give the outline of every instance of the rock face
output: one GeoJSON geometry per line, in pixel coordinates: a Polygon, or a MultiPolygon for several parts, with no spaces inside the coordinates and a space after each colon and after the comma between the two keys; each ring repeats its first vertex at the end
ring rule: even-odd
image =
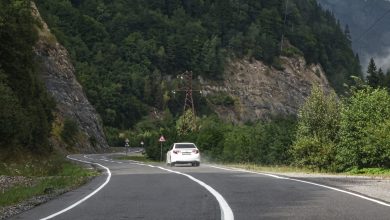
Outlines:
{"type": "Polygon", "coordinates": [[[46,23],[42,20],[34,4],[33,6],[35,17],[40,21],[41,25],[39,29],[39,39],[35,46],[34,50],[41,64],[42,77],[48,91],[56,101],[56,115],[62,120],[67,118],[77,122],[84,138],[83,143],[76,143],[76,151],[89,152],[94,152],[100,149],[108,147],[102,127],[101,119],[94,108],[88,100],[81,86],[76,79],[74,66],[72,64],[66,49],[57,42],[55,38],[51,33],[46,23]]]}
{"type": "Polygon", "coordinates": [[[256,60],[237,60],[231,61],[225,72],[224,81],[221,83],[212,83],[201,80],[202,91],[206,96],[211,96],[222,93],[228,96],[234,100],[233,106],[213,105],[213,108],[220,117],[230,121],[237,122],[255,121],[261,119],[266,119],[273,116],[297,115],[299,108],[310,94],[313,85],[316,84],[322,87],[326,91],[330,91],[331,88],[322,69],[319,65],[307,65],[304,58],[299,57],[293,58],[281,57],[282,66],[284,70],[277,70],[268,66],[261,62],[256,60]]]}

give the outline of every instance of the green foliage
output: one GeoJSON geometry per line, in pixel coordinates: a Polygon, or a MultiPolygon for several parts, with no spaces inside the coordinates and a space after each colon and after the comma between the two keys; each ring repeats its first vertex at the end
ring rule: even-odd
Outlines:
{"type": "Polygon", "coordinates": [[[347,102],[341,112],[340,131],[340,142],[337,149],[337,160],[339,168],[343,170],[353,167],[361,168],[378,167],[389,167],[390,158],[389,156],[390,148],[388,135],[390,119],[390,94],[384,89],[374,89],[370,87],[363,88],[365,89],[354,91],[352,96],[347,102]]]}
{"type": "Polygon", "coordinates": [[[384,89],[374,89],[368,86],[360,85],[360,89],[352,88],[351,96],[344,99],[343,105],[340,105],[334,94],[329,96],[324,95],[318,88],[314,87],[312,93],[300,111],[296,139],[292,148],[292,153],[294,157],[294,163],[301,166],[305,166],[315,169],[337,171],[343,171],[355,168],[357,169],[379,167],[388,168],[390,164],[390,140],[388,136],[390,127],[390,94],[384,89]]]}
{"type": "Polygon", "coordinates": [[[367,81],[370,86],[375,88],[379,86],[380,82],[379,76],[377,70],[377,68],[375,62],[373,58],[371,58],[369,64],[367,68],[367,81]]]}
{"type": "Polygon", "coordinates": [[[66,143],[70,145],[75,143],[77,136],[79,133],[79,128],[76,122],[73,120],[69,118],[66,118],[64,121],[62,130],[60,135],[61,135],[62,140],[66,143]]]}
{"type": "Polygon", "coordinates": [[[362,174],[381,175],[386,175],[386,176],[390,175],[390,171],[389,169],[381,168],[366,168],[360,169],[354,168],[348,171],[348,173],[352,174],[356,174],[360,175],[362,174]]]}
{"type": "Polygon", "coordinates": [[[284,48],[282,52],[283,56],[291,57],[304,56],[304,55],[300,50],[295,47],[289,46],[290,47],[284,48]]]}
{"type": "Polygon", "coordinates": [[[230,131],[231,125],[224,123],[215,116],[212,116],[201,119],[200,124],[200,128],[196,134],[196,138],[195,142],[204,154],[215,160],[222,160],[223,156],[222,154],[224,146],[224,136],[226,132],[230,131]]]}
{"type": "Polygon", "coordinates": [[[326,95],[322,89],[317,86],[314,86],[310,95],[299,111],[298,120],[298,127],[296,135],[296,140],[292,148],[292,153],[296,164],[302,166],[307,166],[322,169],[330,169],[334,161],[336,146],[338,138],[340,115],[341,106],[335,94],[333,93],[326,95]]]}
{"type": "Polygon", "coordinates": [[[31,7],[31,1],[27,0],[20,0],[14,1],[6,0],[0,2],[0,102],[0,131],[1,135],[0,148],[14,148],[21,147],[29,149],[36,152],[47,152],[51,150],[48,140],[52,118],[51,111],[53,108],[54,104],[47,94],[38,76],[38,72],[32,48],[37,38],[37,34],[35,28],[35,21],[32,16],[31,7]]]}
{"type": "Polygon", "coordinates": [[[216,105],[220,105],[228,107],[230,106],[234,106],[235,102],[235,101],[231,96],[226,93],[222,92],[218,92],[220,93],[216,93],[207,97],[209,99],[212,104],[216,105]]]}
{"type": "MultiPolygon", "coordinates": [[[[0,141],[0,146],[10,146],[14,145],[16,141],[20,138],[26,138],[27,131],[23,128],[27,125],[25,121],[25,116],[21,106],[17,97],[12,90],[8,85],[3,82],[6,80],[0,80],[0,104],[1,102],[0,109],[0,136],[2,137],[0,141]]],[[[4,75],[0,73],[2,78],[4,75]]]]}
{"type": "MultiPolygon", "coordinates": [[[[214,133],[215,137],[209,138],[221,141],[212,145],[218,150],[210,156],[216,157],[212,155],[219,155],[218,159],[222,161],[233,162],[252,162],[260,164],[272,164],[274,165],[289,164],[290,159],[289,150],[293,140],[295,131],[295,120],[293,119],[275,118],[268,122],[258,122],[253,125],[249,125],[233,126],[220,124],[220,132],[214,133]]],[[[204,131],[202,127],[199,132],[198,137],[204,132],[208,134],[208,130],[204,131]]]]}
{"type": "Polygon", "coordinates": [[[51,193],[55,190],[62,189],[69,189],[85,184],[89,177],[97,175],[97,172],[88,170],[77,165],[71,163],[62,159],[56,158],[57,159],[46,161],[46,160],[38,162],[36,161],[24,161],[23,166],[10,165],[6,171],[0,173],[7,175],[12,175],[25,176],[31,178],[32,185],[18,185],[4,191],[0,192],[0,207],[12,205],[35,196],[51,193]],[[51,165],[55,163],[55,166],[51,165]]]}
{"type": "Polygon", "coordinates": [[[197,130],[197,120],[196,116],[192,110],[190,109],[186,110],[183,115],[179,117],[179,118],[176,123],[176,127],[178,135],[181,136],[185,136],[191,132],[193,132],[197,130]]]}

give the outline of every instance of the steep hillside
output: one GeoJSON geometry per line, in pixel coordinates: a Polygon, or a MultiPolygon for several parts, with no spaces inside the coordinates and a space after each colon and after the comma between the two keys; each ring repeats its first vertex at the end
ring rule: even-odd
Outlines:
{"type": "Polygon", "coordinates": [[[390,19],[390,1],[384,0],[342,0],[344,1],[336,0],[318,0],[325,8],[332,10],[335,15],[341,22],[343,26],[348,25],[351,36],[353,48],[355,52],[359,53],[363,66],[366,68],[371,57],[373,57],[379,66],[385,69],[390,69],[390,31],[389,27],[390,19]]]}
{"type": "Polygon", "coordinates": [[[35,58],[32,48],[37,39],[37,35],[34,20],[31,14],[31,6],[29,1],[10,1],[0,1],[0,152],[0,159],[6,161],[7,152],[18,152],[27,150],[37,153],[48,153],[51,149],[48,139],[53,118],[51,112],[54,106],[53,102],[39,79],[39,70],[36,65],[35,58]]]}
{"type": "MultiPolygon", "coordinates": [[[[166,78],[174,78],[186,70],[191,70],[197,76],[201,76],[208,80],[224,80],[224,74],[231,64],[229,60],[240,62],[250,59],[254,59],[279,70],[283,69],[284,56],[289,57],[303,56],[308,65],[317,64],[321,66],[331,85],[340,93],[343,89],[343,84],[349,80],[351,75],[360,75],[359,64],[351,49],[350,43],[334,17],[320,8],[315,0],[288,1],[287,7],[284,0],[271,1],[267,0],[234,0],[146,1],[119,1],[91,0],[87,1],[65,0],[55,1],[37,0],[37,5],[42,15],[57,38],[68,50],[76,69],[77,76],[85,90],[88,97],[101,115],[106,128],[130,129],[154,108],[163,111],[169,110],[175,117],[182,113],[182,97],[171,93],[177,83],[167,83],[166,78]],[[289,41],[294,47],[285,46],[289,41]]],[[[207,101],[199,96],[195,100],[199,105],[207,101]]],[[[200,111],[201,115],[208,113],[200,111]]]]}
{"type": "MultiPolygon", "coordinates": [[[[63,129],[65,121],[75,122],[77,126],[82,132],[81,134],[76,134],[75,140],[62,140],[70,145],[68,148],[76,151],[93,152],[108,147],[103,130],[100,118],[93,106],[89,102],[75,76],[75,71],[70,59],[69,55],[66,49],[58,43],[56,39],[50,32],[46,24],[41,18],[39,13],[36,8],[35,4],[33,4],[33,13],[40,27],[38,35],[38,40],[34,47],[34,51],[40,63],[40,73],[47,90],[56,102],[55,118],[56,118],[55,126],[59,126],[63,129]]],[[[73,137],[64,137],[68,139],[73,137]]]]}
{"type": "Polygon", "coordinates": [[[255,60],[238,59],[230,62],[226,69],[225,80],[218,82],[210,82],[202,80],[202,91],[206,96],[212,107],[220,117],[232,121],[240,122],[255,121],[262,119],[276,117],[274,116],[296,115],[299,108],[310,94],[313,85],[317,85],[329,92],[331,88],[320,65],[309,64],[301,57],[291,58],[285,57],[281,57],[281,64],[284,70],[278,70],[274,68],[267,66],[263,62],[255,60]]]}

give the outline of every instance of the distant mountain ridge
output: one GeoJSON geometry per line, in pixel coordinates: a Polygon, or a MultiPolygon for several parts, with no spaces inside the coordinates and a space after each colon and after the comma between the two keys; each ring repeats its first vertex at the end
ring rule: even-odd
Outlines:
{"type": "Polygon", "coordinates": [[[385,15],[381,20],[380,17],[390,10],[390,1],[386,0],[317,0],[325,9],[331,10],[344,26],[348,23],[352,38],[352,44],[355,52],[359,54],[363,67],[366,67],[371,57],[374,58],[378,66],[386,69],[390,69],[390,12],[385,15]],[[376,25],[366,32],[374,23],[376,25]]]}

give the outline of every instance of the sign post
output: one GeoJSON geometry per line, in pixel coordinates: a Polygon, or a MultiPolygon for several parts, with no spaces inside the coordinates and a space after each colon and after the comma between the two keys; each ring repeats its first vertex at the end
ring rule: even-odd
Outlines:
{"type": "Polygon", "coordinates": [[[160,144],[160,160],[161,162],[163,157],[162,156],[162,148],[163,142],[165,142],[166,141],[163,135],[162,134],[159,140],[160,144]]]}
{"type": "Polygon", "coordinates": [[[128,155],[129,141],[128,137],[127,139],[126,137],[125,143],[126,153],[126,157],[128,155]]]}
{"type": "Polygon", "coordinates": [[[145,154],[144,143],[144,141],[142,141],[140,142],[141,146],[141,150],[142,154],[145,154]]]}

